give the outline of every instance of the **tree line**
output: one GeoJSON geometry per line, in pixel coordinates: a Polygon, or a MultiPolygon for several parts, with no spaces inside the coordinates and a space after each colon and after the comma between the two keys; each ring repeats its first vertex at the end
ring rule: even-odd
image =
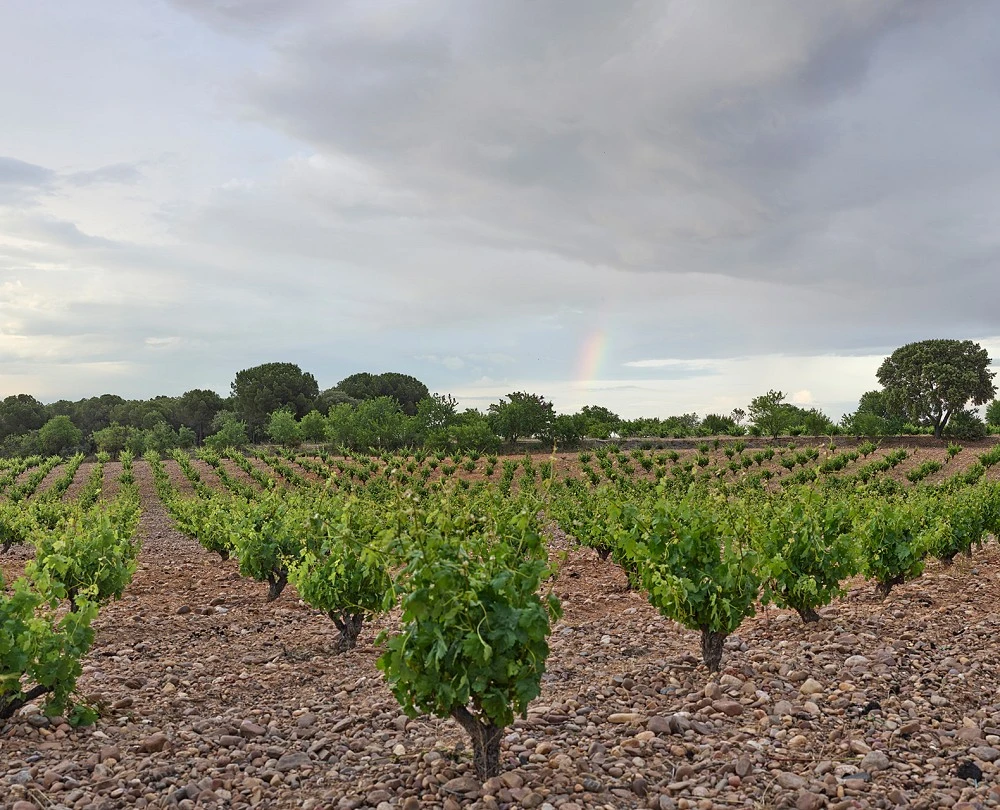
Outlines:
{"type": "Polygon", "coordinates": [[[508,394],[483,412],[475,409],[459,410],[457,401],[448,394],[432,394],[422,381],[404,373],[356,373],[321,391],[315,377],[292,363],[267,363],[237,372],[227,398],[207,389],[192,389],[178,396],[159,396],[146,400],[129,400],[114,394],[44,404],[29,394],[11,395],[0,401],[0,454],[6,457],[100,451],[116,454],[125,448],[135,455],[198,446],[235,447],[268,440],[286,445],[319,441],[355,449],[388,449],[410,445],[489,451],[527,437],[568,447],[584,438],[608,439],[621,437],[680,438],[717,435],[834,435],[841,433],[872,437],[924,433],[973,440],[1000,429],[1000,407],[986,350],[971,341],[930,340],[901,346],[880,365],[877,376],[882,387],[862,394],[857,410],[836,422],[817,408],[804,408],[788,402],[784,391],[770,390],[729,413],[624,419],[602,405],[585,406],[573,414],[557,414],[553,403],[542,394],[519,391],[508,394]],[[974,408],[988,403],[984,421],[974,408]]]}

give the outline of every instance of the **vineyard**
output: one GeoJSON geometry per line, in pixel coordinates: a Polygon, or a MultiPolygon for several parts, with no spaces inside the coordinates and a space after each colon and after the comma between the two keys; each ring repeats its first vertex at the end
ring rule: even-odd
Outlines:
{"type": "Polygon", "coordinates": [[[1000,445],[884,446],[797,438],[780,442],[715,440],[517,456],[420,450],[373,455],[296,450],[152,452],[139,459],[27,458],[0,466],[0,570],[6,584],[0,605],[0,807],[136,807],[551,808],[977,807],[1000,806],[1000,643],[1000,549],[1000,445]]]}

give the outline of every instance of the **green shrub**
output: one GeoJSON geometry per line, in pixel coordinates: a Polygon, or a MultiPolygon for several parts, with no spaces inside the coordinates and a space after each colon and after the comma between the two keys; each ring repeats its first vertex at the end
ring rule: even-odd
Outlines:
{"type": "Polygon", "coordinates": [[[386,652],[377,660],[394,695],[409,716],[425,713],[454,718],[471,737],[476,773],[485,780],[499,773],[499,751],[503,730],[518,715],[525,716],[529,702],[539,695],[549,649],[547,641],[552,621],[560,616],[560,606],[554,595],[539,596],[540,585],[550,573],[547,551],[537,524],[537,505],[516,512],[495,501],[478,504],[476,509],[447,497],[430,508],[415,507],[399,530],[399,547],[406,564],[398,580],[402,598],[402,629],[387,639],[386,652]]]}
{"type": "Polygon", "coordinates": [[[304,602],[328,615],[340,631],[338,650],[354,649],[366,618],[390,609],[393,594],[389,556],[380,539],[382,526],[377,517],[356,500],[344,504],[327,500],[314,506],[314,513],[309,519],[303,556],[289,565],[288,577],[304,602]]]}
{"type": "Polygon", "coordinates": [[[27,703],[47,694],[46,714],[55,715],[64,712],[82,669],[81,660],[93,643],[94,633],[91,624],[97,613],[97,604],[78,596],[72,611],[58,611],[58,599],[44,575],[40,574],[34,583],[23,577],[15,581],[9,592],[0,576],[0,720],[10,718],[27,703]]]}
{"type": "Polygon", "coordinates": [[[662,614],[690,628],[701,632],[703,661],[711,672],[719,671],[725,638],[737,629],[745,617],[753,615],[760,585],[755,551],[740,541],[744,529],[737,526],[725,506],[706,500],[702,493],[693,493],[674,505],[662,499],[636,522],[640,530],[631,532],[627,541],[629,554],[636,560],[650,601],[662,614]]]}
{"type": "Polygon", "coordinates": [[[786,497],[773,504],[758,521],[754,532],[761,562],[760,571],[764,584],[763,601],[796,611],[805,623],[820,619],[815,609],[827,604],[842,593],[841,583],[857,572],[857,563],[853,551],[851,514],[843,501],[826,501],[813,487],[790,490],[786,497]]]}
{"type": "Polygon", "coordinates": [[[921,505],[902,499],[891,499],[876,495],[861,501],[854,516],[854,535],[860,555],[860,570],[867,578],[875,580],[877,592],[885,599],[892,588],[918,576],[923,572],[926,542],[922,534],[926,515],[921,505]]]}

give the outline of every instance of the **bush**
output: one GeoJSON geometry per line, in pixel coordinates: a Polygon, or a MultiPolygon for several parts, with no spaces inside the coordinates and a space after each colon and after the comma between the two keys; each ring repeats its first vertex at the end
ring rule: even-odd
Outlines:
{"type": "Polygon", "coordinates": [[[761,561],[761,576],[764,583],[763,601],[795,610],[805,623],[820,619],[815,609],[827,604],[842,593],[841,583],[858,571],[854,555],[851,516],[843,502],[826,502],[814,488],[793,489],[769,510],[754,532],[761,561]]]}
{"type": "Polygon", "coordinates": [[[63,455],[75,450],[82,444],[83,438],[82,431],[74,425],[68,416],[63,415],[52,418],[41,427],[38,434],[39,445],[46,454],[63,455]]]}
{"type": "Polygon", "coordinates": [[[703,660],[710,672],[717,672],[720,667],[725,638],[737,629],[745,617],[753,615],[760,585],[755,552],[740,542],[741,531],[735,526],[725,506],[711,503],[700,493],[690,493],[675,505],[662,499],[637,521],[638,535],[634,532],[627,542],[630,554],[638,565],[649,600],[662,614],[690,628],[701,631],[703,660]]]}
{"type": "Polygon", "coordinates": [[[865,577],[876,580],[876,590],[883,598],[887,597],[892,588],[918,576],[923,572],[926,547],[922,534],[925,512],[913,502],[900,499],[893,500],[877,495],[861,502],[854,517],[854,534],[860,555],[860,568],[865,577]]]}
{"type": "Polygon", "coordinates": [[[987,433],[986,425],[975,411],[962,410],[954,413],[950,419],[944,431],[944,436],[965,441],[975,441],[986,437],[987,433]]]}
{"type": "Polygon", "coordinates": [[[991,427],[1000,427],[1000,400],[995,399],[987,405],[985,412],[985,420],[987,425],[991,427]]]}
{"type": "Polygon", "coordinates": [[[246,423],[239,420],[233,413],[226,411],[220,411],[213,420],[212,425],[214,432],[204,440],[204,444],[211,449],[220,452],[230,447],[239,449],[246,446],[249,442],[246,423]]]}
{"type": "Polygon", "coordinates": [[[75,604],[75,610],[67,612],[57,610],[58,599],[43,575],[33,583],[24,577],[14,581],[12,590],[7,591],[0,576],[0,720],[9,718],[31,700],[48,694],[46,714],[58,714],[64,710],[82,670],[81,659],[93,643],[94,633],[91,624],[97,613],[97,605],[80,597],[75,604]]]}
{"type": "Polygon", "coordinates": [[[285,492],[266,494],[242,508],[229,513],[227,523],[230,534],[230,544],[239,562],[240,574],[268,584],[268,602],[277,599],[287,585],[289,565],[301,558],[305,516],[289,504],[289,497],[285,492]]]}
{"type": "Polygon", "coordinates": [[[356,500],[341,505],[333,500],[316,505],[306,537],[304,556],[289,567],[289,580],[306,603],[329,616],[340,632],[338,650],[354,649],[366,617],[388,610],[391,605],[393,590],[387,553],[379,541],[382,524],[356,500]]]}
{"type": "Polygon", "coordinates": [[[25,572],[31,579],[42,578],[52,583],[52,592],[74,604],[79,595],[85,595],[88,600],[98,603],[121,596],[136,570],[139,545],[131,540],[136,521],[127,519],[117,520],[104,508],[78,515],[52,529],[37,532],[35,536],[36,558],[27,564],[25,572]]]}
{"type": "Polygon", "coordinates": [[[539,596],[540,585],[550,573],[546,549],[537,522],[537,504],[515,512],[499,500],[486,500],[472,508],[453,495],[428,508],[415,506],[400,524],[398,540],[406,564],[398,580],[402,595],[402,630],[388,639],[386,652],[377,660],[394,695],[410,717],[422,712],[453,718],[470,734],[476,772],[484,781],[499,773],[499,747],[504,728],[518,715],[525,716],[528,703],[538,695],[549,649],[547,641],[552,621],[561,615],[555,595],[539,596]]]}

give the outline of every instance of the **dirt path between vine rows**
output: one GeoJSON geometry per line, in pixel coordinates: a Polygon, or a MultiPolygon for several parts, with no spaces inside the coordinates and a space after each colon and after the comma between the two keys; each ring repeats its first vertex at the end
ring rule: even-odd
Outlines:
{"type": "Polygon", "coordinates": [[[504,738],[502,776],[481,786],[473,778],[461,731],[451,721],[403,716],[375,666],[375,634],[394,620],[388,616],[365,630],[358,650],[334,655],[336,630],[328,620],[299,602],[290,587],[274,604],[264,601],[266,587],[239,576],[235,563],[221,561],[178,532],[155,494],[148,465],[135,463],[143,506],[140,567],[123,599],[105,606],[79,688],[105,708],[97,725],[80,729],[29,712],[0,727],[0,808],[361,808],[562,808],[742,808],[1000,807],[997,761],[1000,757],[1000,551],[995,544],[948,569],[932,564],[924,577],[879,604],[861,582],[814,627],[803,628],[796,617],[774,611],[750,620],[728,641],[723,675],[711,679],[697,661],[698,637],[661,618],[639,595],[625,592],[622,573],[554,532],[552,547],[564,558],[555,588],[564,601],[565,616],[556,628],[542,696],[504,738]]]}

